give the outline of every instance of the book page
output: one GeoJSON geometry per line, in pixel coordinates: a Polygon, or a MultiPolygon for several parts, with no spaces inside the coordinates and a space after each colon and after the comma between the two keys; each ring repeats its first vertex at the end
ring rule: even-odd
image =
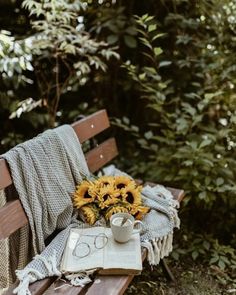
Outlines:
{"type": "Polygon", "coordinates": [[[116,268],[125,269],[129,269],[142,270],[142,261],[141,252],[140,237],[139,233],[134,233],[131,238],[127,243],[119,243],[114,240],[110,229],[106,228],[105,232],[108,237],[108,243],[104,251],[104,269],[112,269],[116,268]]]}
{"type": "Polygon", "coordinates": [[[78,229],[80,228],[71,229],[69,237],[67,241],[66,248],[63,255],[61,266],[61,270],[64,272],[68,271],[69,272],[77,272],[82,270],[86,270],[95,268],[99,268],[103,267],[103,249],[97,249],[95,246],[95,239],[98,234],[104,233],[104,227],[93,227],[95,228],[90,228],[78,229]]]}

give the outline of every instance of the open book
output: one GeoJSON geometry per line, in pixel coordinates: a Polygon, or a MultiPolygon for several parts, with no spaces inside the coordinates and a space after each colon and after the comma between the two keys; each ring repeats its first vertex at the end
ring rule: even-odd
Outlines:
{"type": "Polygon", "coordinates": [[[110,228],[100,227],[93,227],[91,228],[82,228],[84,229],[77,228],[71,229],[63,255],[60,268],[63,273],[70,272],[79,272],[84,270],[99,269],[99,274],[139,274],[142,269],[142,263],[140,239],[139,233],[134,233],[129,241],[126,243],[121,244],[114,241],[110,228]]]}

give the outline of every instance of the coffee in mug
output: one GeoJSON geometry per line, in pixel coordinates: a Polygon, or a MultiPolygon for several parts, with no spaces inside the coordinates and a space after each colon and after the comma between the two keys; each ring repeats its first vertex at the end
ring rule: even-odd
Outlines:
{"type": "Polygon", "coordinates": [[[115,240],[120,243],[124,243],[128,241],[131,237],[134,232],[134,228],[136,233],[141,231],[143,227],[143,223],[141,221],[135,220],[133,216],[131,214],[127,213],[115,213],[110,219],[110,224],[112,232],[112,234],[115,240]],[[139,224],[139,228],[135,228],[138,226],[139,224]]]}

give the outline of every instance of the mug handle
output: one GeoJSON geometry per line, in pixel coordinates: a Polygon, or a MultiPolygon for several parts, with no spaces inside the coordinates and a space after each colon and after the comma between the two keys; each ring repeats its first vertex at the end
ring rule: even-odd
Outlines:
{"type": "Polygon", "coordinates": [[[143,230],[144,226],[143,222],[139,220],[135,220],[134,222],[134,226],[135,232],[132,233],[139,233],[143,230]],[[135,229],[136,224],[137,225],[140,225],[141,227],[142,228],[135,229]]]}

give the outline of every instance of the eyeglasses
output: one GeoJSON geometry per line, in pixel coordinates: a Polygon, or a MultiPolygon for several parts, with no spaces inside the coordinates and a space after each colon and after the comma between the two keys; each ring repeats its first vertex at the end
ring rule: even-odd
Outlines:
{"type": "Polygon", "coordinates": [[[77,240],[76,244],[72,252],[72,255],[77,257],[79,258],[83,258],[89,256],[91,253],[92,249],[94,246],[94,248],[98,250],[102,249],[106,246],[108,242],[108,238],[106,234],[102,233],[100,233],[96,235],[80,234],[80,235],[77,240]],[[82,242],[82,237],[86,237],[93,238],[93,243],[93,247],[87,242],[83,241],[82,242]]]}

